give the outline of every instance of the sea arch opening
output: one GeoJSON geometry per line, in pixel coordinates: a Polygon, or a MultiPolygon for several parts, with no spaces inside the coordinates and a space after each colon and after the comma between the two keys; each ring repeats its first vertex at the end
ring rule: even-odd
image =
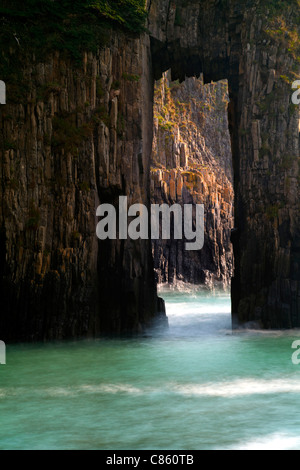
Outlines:
{"type": "Polygon", "coordinates": [[[157,285],[177,287],[186,293],[192,285],[191,293],[203,289],[207,294],[221,290],[230,296],[231,285],[234,274],[234,249],[232,241],[235,241],[235,202],[236,190],[235,177],[238,173],[238,158],[234,159],[234,152],[238,152],[236,133],[236,115],[238,88],[236,80],[238,64],[230,61],[225,52],[221,58],[204,53],[203,45],[198,47],[181,47],[180,39],[164,43],[159,39],[152,37],[151,44],[154,81],[153,136],[151,167],[151,201],[155,203],[203,203],[205,207],[205,246],[200,252],[186,253],[182,240],[154,241],[152,247],[157,285]]]}
{"type": "MultiPolygon", "coordinates": [[[[231,234],[234,229],[234,192],[232,156],[228,114],[229,97],[228,80],[222,80],[204,85],[203,75],[187,77],[182,81],[172,79],[172,71],[168,70],[162,74],[162,78],[156,81],[154,86],[153,129],[153,139],[151,165],[151,203],[172,205],[203,204],[205,208],[204,236],[206,241],[201,251],[185,251],[185,240],[176,240],[173,236],[167,240],[153,240],[152,249],[156,279],[161,294],[167,302],[167,312],[170,322],[178,322],[170,294],[175,291],[179,303],[185,301],[186,321],[195,325],[195,315],[201,315],[203,320],[205,312],[200,305],[213,315],[212,303],[215,299],[215,306],[224,314],[228,308],[231,280],[234,270],[234,261],[231,234]],[[222,300],[214,296],[222,294],[222,300]]],[[[222,326],[226,324],[223,317],[222,326]]]]}
{"type": "MultiPolygon", "coordinates": [[[[283,69],[290,75],[299,68],[290,49],[273,56],[271,51],[280,48],[281,29],[271,32],[268,26],[269,22],[277,21],[280,11],[272,12],[266,9],[266,18],[262,18],[259,2],[245,7],[234,1],[218,2],[214,0],[205,1],[197,0],[166,2],[162,5],[153,0],[150,5],[149,25],[154,79],[158,79],[165,70],[172,68],[172,79],[182,81],[185,76],[198,76],[202,72],[205,83],[227,78],[229,89],[229,127],[231,139],[234,179],[235,211],[235,229],[232,234],[235,265],[235,271],[231,289],[232,299],[232,314],[234,327],[248,325],[265,329],[292,328],[300,326],[300,306],[299,302],[300,282],[299,234],[300,218],[297,206],[299,198],[299,114],[291,104],[292,93],[290,80],[281,74],[283,69]]],[[[293,29],[295,14],[291,5],[289,23],[293,29]]]]}

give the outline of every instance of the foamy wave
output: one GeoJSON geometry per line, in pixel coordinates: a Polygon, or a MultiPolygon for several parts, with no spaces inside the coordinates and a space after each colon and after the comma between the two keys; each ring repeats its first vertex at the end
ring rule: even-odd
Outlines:
{"type": "Polygon", "coordinates": [[[286,337],[299,338],[300,336],[300,329],[286,330],[268,330],[243,328],[238,328],[240,329],[233,330],[232,334],[235,336],[240,336],[244,335],[251,336],[256,337],[254,336],[267,337],[279,338],[286,337]]]}
{"type": "Polygon", "coordinates": [[[141,389],[135,387],[127,384],[103,384],[101,385],[84,385],[78,388],[79,393],[80,392],[87,393],[102,393],[115,394],[119,393],[138,394],[143,393],[141,389]]]}
{"type": "Polygon", "coordinates": [[[217,295],[226,295],[230,296],[230,289],[224,289],[221,283],[216,282],[213,287],[202,285],[196,285],[177,280],[175,284],[168,284],[166,283],[157,285],[159,293],[170,293],[170,292],[186,294],[197,295],[201,294],[208,296],[217,295]]]}
{"type": "Polygon", "coordinates": [[[271,394],[300,393],[300,381],[279,379],[275,380],[257,380],[248,378],[237,380],[230,382],[222,382],[198,384],[167,384],[157,387],[153,386],[143,387],[137,387],[133,385],[124,383],[116,384],[106,383],[108,384],[91,385],[87,384],[75,387],[47,388],[36,389],[31,391],[25,390],[23,388],[6,391],[4,389],[0,390],[0,399],[23,395],[45,395],[49,397],[61,398],[86,394],[117,394],[122,393],[130,395],[147,395],[165,393],[173,394],[188,397],[208,397],[235,398],[250,395],[266,395],[271,394]]]}
{"type": "MultiPolygon", "coordinates": [[[[141,388],[128,384],[110,384],[88,385],[83,385],[72,390],[54,389],[52,392],[53,396],[66,395],[69,393],[106,394],[116,394],[120,393],[131,394],[140,394],[144,395],[156,393],[163,393],[178,394],[184,396],[202,396],[213,397],[232,398],[250,395],[264,395],[273,394],[296,393],[300,393],[300,381],[279,379],[275,380],[258,380],[250,379],[243,379],[230,382],[223,382],[200,384],[169,384],[159,387],[147,387],[141,388]]],[[[50,389],[46,392],[50,393],[50,389]]]]}
{"type": "Polygon", "coordinates": [[[53,388],[43,389],[41,390],[42,394],[44,394],[50,397],[67,397],[74,396],[76,395],[76,391],[70,387],[66,388],[53,388]]]}
{"type": "Polygon", "coordinates": [[[254,439],[247,442],[242,442],[234,446],[230,447],[231,450],[300,450],[300,437],[294,436],[289,435],[284,433],[275,433],[258,439],[254,439]]]}
{"type": "Polygon", "coordinates": [[[200,385],[191,384],[187,385],[174,385],[174,391],[183,395],[190,396],[205,396],[216,397],[231,398],[252,395],[285,394],[283,393],[300,393],[300,381],[287,381],[282,379],[272,380],[265,380],[243,379],[230,382],[211,383],[200,385]]]}
{"type": "Polygon", "coordinates": [[[127,384],[101,384],[99,385],[84,385],[76,387],[68,386],[70,387],[53,387],[30,389],[19,388],[11,389],[0,389],[0,400],[9,399],[13,397],[28,396],[33,396],[53,398],[60,398],[75,397],[84,394],[116,394],[120,393],[135,394],[145,393],[146,391],[127,384]]]}
{"type": "Polygon", "coordinates": [[[183,322],[187,323],[191,317],[200,321],[206,321],[210,319],[209,315],[213,315],[215,314],[220,315],[222,314],[228,316],[230,315],[230,306],[225,304],[221,305],[202,305],[200,304],[196,305],[188,303],[182,303],[178,305],[180,306],[171,304],[167,305],[167,310],[168,316],[171,320],[174,318],[179,319],[183,322]]]}

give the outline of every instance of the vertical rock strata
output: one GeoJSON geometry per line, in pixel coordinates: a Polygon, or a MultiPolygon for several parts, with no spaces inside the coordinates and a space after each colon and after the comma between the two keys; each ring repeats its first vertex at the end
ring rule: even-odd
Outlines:
{"type": "Polygon", "coordinates": [[[0,246],[2,275],[0,329],[6,340],[59,338],[110,333],[139,332],[163,309],[156,296],[150,241],[98,241],[96,237],[96,208],[101,203],[108,203],[118,206],[119,195],[128,195],[128,203],[140,202],[149,205],[149,167],[151,147],[152,95],[149,42],[147,37],[131,39],[120,33],[111,33],[109,47],[102,48],[97,55],[85,54],[82,66],[78,67],[57,53],[51,54],[45,63],[35,63],[24,70],[28,93],[22,102],[15,102],[8,85],[8,105],[1,108],[0,122],[1,132],[1,231],[0,246]]]}
{"type": "Polygon", "coordinates": [[[168,72],[155,86],[154,101],[154,132],[151,177],[151,201],[156,204],[180,204],[184,212],[184,204],[205,204],[205,242],[202,251],[186,251],[184,240],[154,240],[153,245],[154,262],[158,283],[175,284],[180,281],[204,285],[209,288],[217,286],[228,288],[233,274],[233,256],[230,238],[233,226],[233,182],[231,149],[227,115],[228,98],[226,81],[204,86],[201,79],[191,78],[185,80],[182,84],[170,81],[168,72]]]}

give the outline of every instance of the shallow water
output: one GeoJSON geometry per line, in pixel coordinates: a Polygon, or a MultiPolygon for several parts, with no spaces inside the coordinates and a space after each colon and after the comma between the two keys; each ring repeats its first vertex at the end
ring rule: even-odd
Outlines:
{"type": "Polygon", "coordinates": [[[206,449],[300,449],[300,367],[292,364],[292,342],[300,337],[300,332],[259,332],[247,331],[231,334],[230,297],[224,294],[209,295],[202,292],[168,292],[162,294],[166,301],[170,325],[169,331],[157,331],[138,339],[87,341],[49,344],[7,346],[7,366],[0,366],[0,449],[104,449],[108,450],[173,449],[187,450],[206,449]]]}

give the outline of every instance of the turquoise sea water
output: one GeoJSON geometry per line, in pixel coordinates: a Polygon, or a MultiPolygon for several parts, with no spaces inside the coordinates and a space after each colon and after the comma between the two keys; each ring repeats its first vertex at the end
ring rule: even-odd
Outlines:
{"type": "Polygon", "coordinates": [[[300,337],[300,332],[254,332],[246,331],[232,334],[230,318],[230,298],[224,294],[212,296],[203,293],[177,292],[162,293],[167,303],[170,327],[168,332],[153,332],[146,337],[137,339],[85,341],[68,343],[7,346],[7,366],[0,366],[0,449],[104,449],[108,450],[173,449],[187,450],[206,449],[300,449],[300,367],[292,364],[292,342],[300,337]]]}

